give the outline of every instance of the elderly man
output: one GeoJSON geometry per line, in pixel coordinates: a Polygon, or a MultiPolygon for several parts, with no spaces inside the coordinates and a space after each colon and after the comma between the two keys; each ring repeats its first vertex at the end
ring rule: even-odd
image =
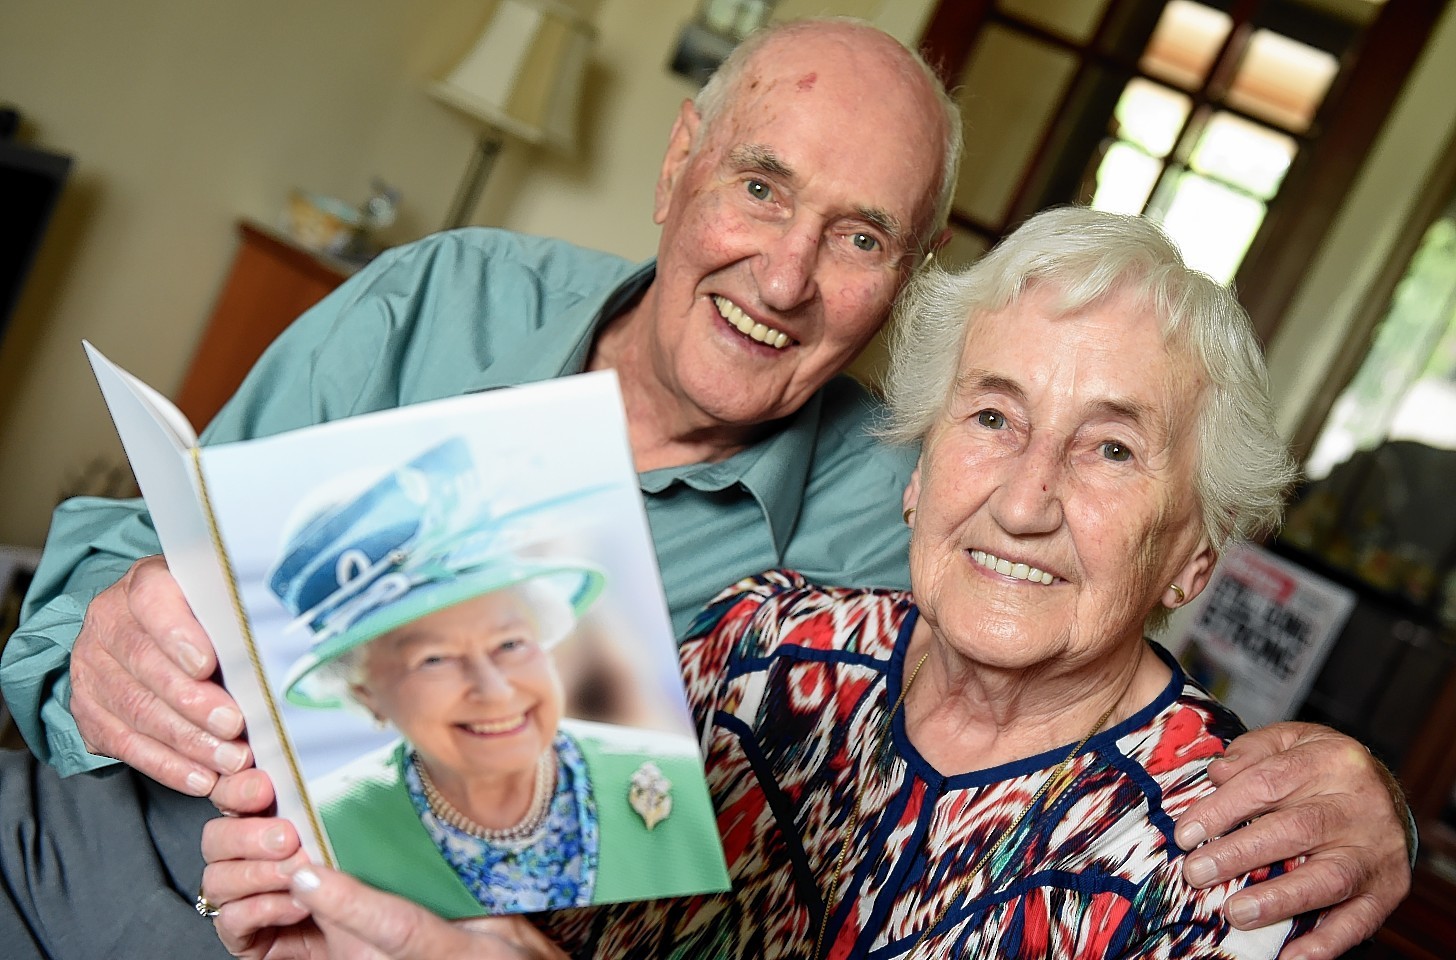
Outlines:
{"type": "MultiPolygon", "coordinates": [[[[622,383],[632,444],[675,626],[681,635],[693,613],[724,584],[771,566],[788,566],[827,583],[906,585],[906,536],[897,514],[912,455],[877,446],[863,431],[876,409],[859,388],[836,375],[878,330],[896,293],[942,235],[960,140],[956,110],[927,68],[891,38],[861,23],[811,20],[752,39],[674,122],[655,195],[654,218],[663,228],[657,261],[640,267],[564,244],[475,229],[444,235],[386,254],[300,320],[272,347],[204,437],[211,442],[261,435],[380,408],[592,369],[615,368],[622,383]]],[[[169,787],[235,812],[256,812],[270,801],[266,781],[249,766],[240,713],[213,675],[216,657],[159,557],[149,525],[139,504],[63,505],[20,630],[7,652],[6,691],[34,746],[66,773],[116,757],[169,787]]],[[[1313,856],[1300,871],[1229,901],[1234,921],[1251,926],[1359,893],[1303,944],[1308,956],[1331,956],[1371,932],[1408,884],[1401,824],[1379,774],[1358,745],[1327,731],[1287,726],[1236,741],[1224,775],[1232,781],[1185,818],[1178,837],[1188,846],[1274,808],[1275,812],[1190,859],[1190,881],[1201,884],[1304,851],[1313,856]]],[[[116,811],[81,805],[86,821],[58,844],[136,833],[138,819],[154,832],[200,829],[205,802],[143,784],[116,811]]],[[[165,881],[179,890],[198,880],[201,864],[166,847],[159,858],[165,881]]],[[[35,791],[67,796],[79,791],[41,775],[35,791]]]]}

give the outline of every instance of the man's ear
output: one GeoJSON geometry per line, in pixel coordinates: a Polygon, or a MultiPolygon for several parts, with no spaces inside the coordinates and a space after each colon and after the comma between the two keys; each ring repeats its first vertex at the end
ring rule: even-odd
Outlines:
{"type": "Polygon", "coordinates": [[[937,253],[944,249],[951,239],[953,235],[952,229],[946,226],[937,236],[932,243],[930,248],[930,252],[937,253]]]}
{"type": "Polygon", "coordinates": [[[902,509],[907,517],[906,523],[913,526],[913,516],[909,513],[916,507],[919,498],[921,481],[920,477],[921,469],[918,461],[905,488],[902,495],[902,509]]]}
{"type": "Polygon", "coordinates": [[[691,99],[685,99],[673,124],[655,190],[653,220],[659,226],[665,221],[670,209],[672,198],[680,177],[686,166],[701,123],[701,119],[691,99]]]}
{"type": "Polygon", "coordinates": [[[1179,597],[1170,589],[1164,589],[1164,604],[1171,608],[1181,606],[1193,600],[1206,588],[1218,559],[1218,553],[1211,545],[1206,534],[1200,537],[1197,549],[1179,571],[1172,582],[1184,591],[1184,597],[1179,597]]]}

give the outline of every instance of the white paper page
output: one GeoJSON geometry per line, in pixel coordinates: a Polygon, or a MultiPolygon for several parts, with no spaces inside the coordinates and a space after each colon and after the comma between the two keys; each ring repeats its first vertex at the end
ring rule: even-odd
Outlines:
{"type": "Polygon", "coordinates": [[[147,505],[170,569],[199,622],[218,648],[241,646],[240,635],[229,586],[213,546],[210,530],[193,474],[190,449],[196,442],[195,433],[172,403],[109,360],[89,342],[82,341],[147,505]]]}

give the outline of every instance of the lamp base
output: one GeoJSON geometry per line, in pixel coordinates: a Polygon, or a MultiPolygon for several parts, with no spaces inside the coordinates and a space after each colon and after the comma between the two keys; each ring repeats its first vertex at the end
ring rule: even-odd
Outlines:
{"type": "Polygon", "coordinates": [[[492,170],[503,144],[502,134],[494,128],[486,128],[479,141],[447,215],[443,229],[454,229],[466,226],[479,201],[484,185],[492,170]]]}

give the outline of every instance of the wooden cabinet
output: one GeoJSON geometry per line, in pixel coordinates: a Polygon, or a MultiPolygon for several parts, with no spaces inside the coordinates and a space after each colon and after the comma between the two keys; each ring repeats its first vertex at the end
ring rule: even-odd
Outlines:
{"type": "Polygon", "coordinates": [[[246,219],[238,223],[239,250],[175,401],[183,413],[199,429],[208,423],[235,391],[258,357],[287,325],[343,282],[357,266],[304,249],[281,233],[246,219]]]}

